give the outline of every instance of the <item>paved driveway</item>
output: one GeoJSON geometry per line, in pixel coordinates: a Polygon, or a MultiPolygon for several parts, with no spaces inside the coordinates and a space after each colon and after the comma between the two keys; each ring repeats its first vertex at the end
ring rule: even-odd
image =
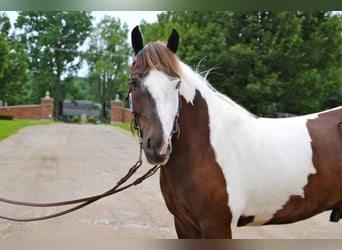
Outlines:
{"type": "MultiPolygon", "coordinates": [[[[0,142],[0,196],[14,199],[37,202],[48,202],[72,199],[100,193],[109,189],[119,180],[136,161],[138,156],[138,139],[130,134],[120,129],[108,126],[53,124],[55,125],[29,127],[22,130],[17,134],[0,142]]],[[[164,204],[160,191],[158,174],[139,185],[114,196],[108,197],[80,210],[62,217],[45,221],[24,223],[12,222],[0,220],[0,239],[83,239],[162,238],[176,238],[173,222],[173,218],[164,204]]],[[[328,223],[329,213],[325,213],[306,221],[284,226],[248,227],[234,229],[235,238],[342,238],[342,223],[328,223]]],[[[0,214],[11,216],[25,217],[40,216],[55,212],[56,208],[44,208],[15,207],[0,203],[0,214]]],[[[139,173],[146,171],[150,165],[144,163],[139,173]]]]}

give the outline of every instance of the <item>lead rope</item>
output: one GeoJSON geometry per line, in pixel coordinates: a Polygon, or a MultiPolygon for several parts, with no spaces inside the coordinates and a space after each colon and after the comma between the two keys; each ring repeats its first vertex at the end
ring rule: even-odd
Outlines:
{"type": "Polygon", "coordinates": [[[101,194],[84,198],[60,202],[46,203],[35,203],[11,200],[0,197],[0,202],[8,203],[10,204],[26,206],[35,207],[54,207],[82,203],[76,206],[50,215],[38,217],[28,218],[15,218],[3,216],[0,216],[0,219],[4,219],[12,221],[23,222],[36,221],[49,219],[61,216],[72,212],[88,205],[98,200],[122,191],[134,185],[137,185],[141,183],[146,179],[155,174],[160,167],[160,165],[156,165],[150,169],[144,174],[129,184],[120,188],[119,187],[127,181],[137,170],[142,164],[142,142],[139,131],[139,141],[140,145],[139,158],[137,162],[131,167],[126,175],[120,179],[114,187],[107,191],[101,194]]]}

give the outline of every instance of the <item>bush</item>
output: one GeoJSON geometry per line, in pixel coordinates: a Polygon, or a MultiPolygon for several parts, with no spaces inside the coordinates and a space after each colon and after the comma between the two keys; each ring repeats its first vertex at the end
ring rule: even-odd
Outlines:
{"type": "Polygon", "coordinates": [[[81,119],[80,116],[75,116],[72,118],[72,122],[75,123],[80,123],[81,119]]]}
{"type": "Polygon", "coordinates": [[[0,113],[0,120],[13,120],[13,116],[11,115],[1,115],[0,113]]]}
{"type": "Polygon", "coordinates": [[[87,118],[87,122],[90,123],[96,123],[96,118],[91,116],[87,118]]]}

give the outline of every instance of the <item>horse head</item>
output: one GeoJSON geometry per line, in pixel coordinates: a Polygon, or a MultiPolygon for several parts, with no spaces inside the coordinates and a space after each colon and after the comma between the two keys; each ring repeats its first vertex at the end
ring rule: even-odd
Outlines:
{"type": "Polygon", "coordinates": [[[171,138],[174,133],[180,108],[180,98],[179,94],[180,82],[179,63],[175,54],[178,48],[179,40],[179,36],[176,30],[173,30],[166,45],[160,42],[156,42],[150,43],[144,47],[142,36],[137,25],[132,32],[132,44],[135,54],[131,70],[131,75],[129,79],[129,94],[132,111],[134,115],[134,127],[139,130],[145,155],[149,163],[154,164],[165,164],[168,160],[172,151],[171,138]]]}

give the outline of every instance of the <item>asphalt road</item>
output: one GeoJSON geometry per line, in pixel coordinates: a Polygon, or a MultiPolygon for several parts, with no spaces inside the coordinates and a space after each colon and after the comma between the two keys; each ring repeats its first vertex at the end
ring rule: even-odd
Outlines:
{"type": "MultiPolygon", "coordinates": [[[[0,142],[0,197],[35,202],[52,202],[72,199],[101,193],[111,188],[127,171],[137,161],[139,150],[138,139],[127,132],[110,126],[55,124],[44,126],[38,126],[25,128],[15,135],[0,142]]],[[[0,220],[0,239],[155,239],[176,238],[173,222],[173,218],[166,208],[160,192],[158,173],[141,184],[114,196],[108,197],[78,211],[58,218],[36,222],[11,222],[4,220],[0,220]]],[[[234,238],[302,238],[306,239],[315,238],[342,238],[342,223],[329,223],[329,211],[305,221],[289,225],[233,228],[234,238]]],[[[28,217],[46,215],[60,210],[53,208],[43,208],[17,207],[0,203],[0,214],[5,216],[28,217]]],[[[141,174],[151,166],[144,162],[137,174],[141,174]]]]}

